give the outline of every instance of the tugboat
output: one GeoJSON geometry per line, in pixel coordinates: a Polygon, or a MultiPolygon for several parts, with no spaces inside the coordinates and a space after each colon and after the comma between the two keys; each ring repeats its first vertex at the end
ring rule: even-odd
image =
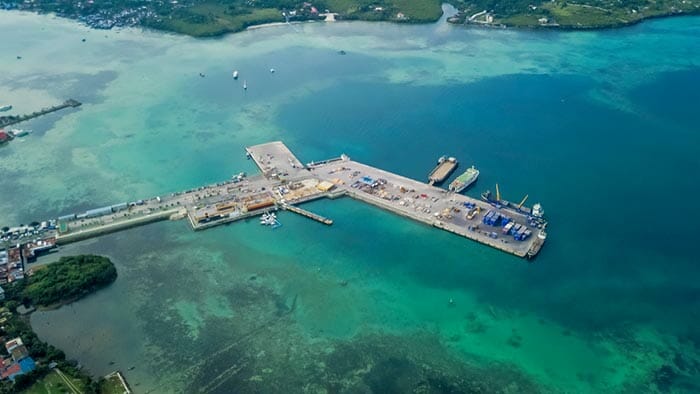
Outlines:
{"type": "Polygon", "coordinates": [[[545,230],[546,224],[538,233],[536,238],[528,251],[526,256],[528,260],[532,259],[538,254],[542,247],[547,237],[547,234],[545,230]]]}
{"type": "Polygon", "coordinates": [[[539,203],[537,203],[533,205],[531,215],[536,218],[543,218],[544,214],[544,211],[541,204],[539,203]]]}

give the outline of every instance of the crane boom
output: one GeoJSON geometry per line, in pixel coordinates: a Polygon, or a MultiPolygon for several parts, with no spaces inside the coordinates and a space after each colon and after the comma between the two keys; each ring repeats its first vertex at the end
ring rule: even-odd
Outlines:
{"type": "Polygon", "coordinates": [[[521,208],[524,204],[528,198],[530,196],[528,195],[527,194],[517,206],[517,209],[521,209],[521,208]]]}

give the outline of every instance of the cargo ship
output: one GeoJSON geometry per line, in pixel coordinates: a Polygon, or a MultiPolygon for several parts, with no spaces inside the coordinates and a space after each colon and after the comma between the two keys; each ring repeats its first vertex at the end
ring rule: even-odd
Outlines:
{"type": "Polygon", "coordinates": [[[463,174],[457,177],[454,181],[449,184],[449,190],[453,192],[458,193],[462,191],[474,183],[477,179],[480,173],[473,165],[472,167],[467,169],[463,174]]]}
{"type": "Polygon", "coordinates": [[[433,169],[429,175],[429,181],[430,185],[443,182],[456,168],[458,164],[457,160],[453,157],[443,156],[439,158],[437,166],[433,169]]]}
{"type": "Polygon", "coordinates": [[[11,110],[13,108],[12,105],[3,105],[1,106],[0,107],[0,112],[3,112],[11,110]]]}

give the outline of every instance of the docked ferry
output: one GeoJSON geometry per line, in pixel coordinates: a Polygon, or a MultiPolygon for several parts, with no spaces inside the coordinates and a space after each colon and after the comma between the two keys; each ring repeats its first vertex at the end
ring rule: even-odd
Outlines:
{"type": "Polygon", "coordinates": [[[453,192],[458,193],[462,191],[474,183],[477,179],[480,173],[473,165],[472,167],[468,168],[464,173],[457,177],[454,181],[449,184],[449,190],[453,192]]]}

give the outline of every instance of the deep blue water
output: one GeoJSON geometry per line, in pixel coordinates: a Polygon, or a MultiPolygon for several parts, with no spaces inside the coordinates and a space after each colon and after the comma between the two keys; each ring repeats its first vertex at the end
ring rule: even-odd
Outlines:
{"type": "MultiPolygon", "coordinates": [[[[444,153],[458,158],[464,166],[476,164],[482,173],[471,195],[493,188],[497,181],[505,198],[518,202],[527,193],[530,203],[540,201],[551,219],[547,246],[531,269],[511,268],[510,257],[494,253],[486,258],[494,261],[482,276],[507,276],[501,281],[490,280],[462,267],[454,267],[454,272],[436,271],[429,265],[414,274],[430,286],[467,286],[484,298],[508,306],[547,313],[549,317],[586,330],[651,321],[675,332],[686,333],[693,328],[686,316],[697,313],[700,303],[700,287],[694,279],[698,269],[695,242],[700,214],[692,202],[700,191],[695,175],[700,166],[700,138],[694,130],[698,122],[694,107],[700,97],[698,92],[700,68],[687,71],[667,73],[633,90],[628,96],[639,113],[628,113],[591,100],[587,94],[598,87],[593,79],[569,75],[507,75],[464,85],[432,87],[397,85],[358,84],[328,89],[286,107],[280,115],[290,133],[298,137],[291,148],[308,159],[309,146],[327,155],[344,152],[355,159],[417,179],[425,178],[435,159],[444,153]],[[312,117],[293,116],[310,108],[315,109],[312,117]]],[[[460,249],[447,252],[459,256],[460,249]]]]}

